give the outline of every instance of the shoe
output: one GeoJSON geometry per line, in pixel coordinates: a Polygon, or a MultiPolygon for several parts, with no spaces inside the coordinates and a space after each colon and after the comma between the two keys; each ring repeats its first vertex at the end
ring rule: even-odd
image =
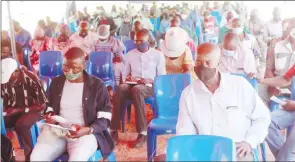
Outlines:
{"type": "Polygon", "coordinates": [[[118,131],[112,131],[111,134],[112,137],[114,142],[114,145],[117,145],[118,143],[118,138],[119,140],[118,135],[118,131]]]}
{"type": "Polygon", "coordinates": [[[142,146],[146,143],[147,139],[147,136],[145,135],[139,134],[133,146],[133,148],[137,148],[144,147],[142,146]]]}

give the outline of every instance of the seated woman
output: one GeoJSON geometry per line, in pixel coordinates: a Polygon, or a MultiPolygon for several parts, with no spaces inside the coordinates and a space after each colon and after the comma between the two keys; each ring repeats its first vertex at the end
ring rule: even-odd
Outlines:
{"type": "Polygon", "coordinates": [[[188,40],[188,36],[187,32],[183,29],[179,27],[171,27],[167,32],[165,36],[165,40],[161,43],[160,48],[164,55],[165,55],[166,67],[167,74],[185,73],[189,73],[192,75],[193,79],[197,78],[193,70],[194,63],[192,55],[190,48],[185,44],[188,40]]]}
{"type": "Polygon", "coordinates": [[[30,39],[30,45],[32,48],[32,53],[30,57],[32,66],[35,71],[35,73],[38,73],[39,69],[39,56],[41,52],[46,51],[52,49],[51,46],[52,46],[50,42],[50,37],[49,39],[46,35],[45,37],[45,33],[43,29],[39,27],[35,28],[34,37],[31,41],[30,39]]]}
{"type": "Polygon", "coordinates": [[[63,55],[70,47],[71,41],[69,38],[70,30],[68,26],[69,25],[64,24],[60,24],[59,29],[59,33],[58,37],[52,40],[53,50],[62,51],[63,55]]]}

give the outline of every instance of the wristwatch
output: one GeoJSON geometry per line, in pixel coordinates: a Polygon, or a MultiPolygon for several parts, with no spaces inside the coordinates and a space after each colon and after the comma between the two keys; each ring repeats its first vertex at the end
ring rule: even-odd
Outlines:
{"type": "Polygon", "coordinates": [[[28,113],[29,112],[29,108],[25,108],[25,113],[28,113]]]}
{"type": "Polygon", "coordinates": [[[93,126],[92,128],[91,126],[90,129],[89,135],[92,134],[93,134],[94,130],[93,126]]]}

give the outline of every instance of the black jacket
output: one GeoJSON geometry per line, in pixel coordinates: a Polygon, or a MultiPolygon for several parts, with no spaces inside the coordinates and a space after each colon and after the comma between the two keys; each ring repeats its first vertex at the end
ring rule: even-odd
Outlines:
{"type": "MultiPolygon", "coordinates": [[[[95,135],[98,145],[98,149],[100,149],[102,153],[104,159],[110,155],[114,148],[114,143],[112,138],[108,130],[110,124],[110,120],[111,112],[112,108],[107,89],[104,84],[103,81],[93,76],[88,74],[84,71],[84,77],[83,100],[83,108],[85,124],[87,126],[93,126],[94,130],[93,134],[95,135]]],[[[49,88],[48,101],[49,99],[48,107],[46,112],[48,113],[51,106],[55,114],[59,115],[60,111],[60,103],[62,95],[63,89],[66,79],[64,75],[60,75],[52,80],[52,82],[49,88]]]]}

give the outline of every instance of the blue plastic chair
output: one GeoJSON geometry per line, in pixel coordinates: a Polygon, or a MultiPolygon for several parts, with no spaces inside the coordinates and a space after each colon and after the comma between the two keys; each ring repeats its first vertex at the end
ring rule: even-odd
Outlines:
{"type": "Polygon", "coordinates": [[[3,113],[3,100],[1,97],[0,102],[0,107],[1,111],[0,109],[1,113],[1,134],[6,136],[6,132],[4,120],[3,113]]]}
{"type": "Polygon", "coordinates": [[[42,76],[55,77],[60,75],[64,72],[62,72],[62,67],[63,59],[61,51],[44,51],[40,53],[39,64],[40,68],[39,70],[40,76],[42,76]]]}
{"type": "Polygon", "coordinates": [[[32,66],[30,60],[30,53],[31,53],[30,49],[26,48],[23,48],[22,51],[23,62],[26,67],[27,67],[29,71],[32,71],[32,66]]]}
{"type": "Polygon", "coordinates": [[[147,152],[148,160],[151,161],[156,154],[156,143],[157,135],[172,134],[176,134],[176,125],[178,116],[179,106],[179,102],[182,91],[192,82],[192,77],[188,74],[171,74],[159,76],[155,78],[154,87],[155,105],[154,116],[153,120],[149,123],[147,133],[147,152]]]}
{"type": "Polygon", "coordinates": [[[130,51],[136,48],[136,44],[135,44],[134,40],[128,40],[124,41],[124,44],[126,48],[125,50],[125,54],[126,54],[130,51]]]}
{"type": "Polygon", "coordinates": [[[180,136],[171,137],[168,141],[166,157],[166,161],[236,161],[236,152],[235,143],[231,139],[223,137],[207,135],[186,135],[180,136]]]}
{"type": "MultiPolygon", "coordinates": [[[[125,107],[123,109],[121,121],[122,132],[125,132],[125,119],[126,109],[127,111],[127,115],[128,123],[130,123],[131,117],[131,108],[132,102],[133,101],[129,100],[127,101],[126,102],[125,107]]],[[[153,110],[154,108],[154,97],[150,97],[146,99],[145,98],[145,103],[148,104],[150,104],[153,110]]]]}
{"type": "Polygon", "coordinates": [[[91,52],[89,56],[89,65],[88,70],[89,74],[91,74],[99,78],[105,82],[103,83],[107,86],[112,86],[113,89],[115,89],[114,71],[113,68],[113,56],[111,53],[107,52],[91,52]]]}

